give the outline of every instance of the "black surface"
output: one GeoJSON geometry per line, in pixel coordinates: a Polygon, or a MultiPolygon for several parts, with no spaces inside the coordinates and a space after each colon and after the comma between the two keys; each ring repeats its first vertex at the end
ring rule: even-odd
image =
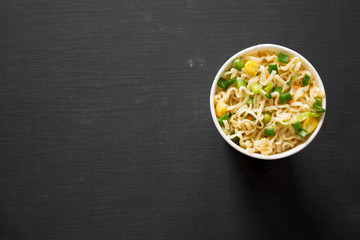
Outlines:
{"type": "Polygon", "coordinates": [[[360,239],[360,227],[359,92],[360,4],[355,1],[294,2],[286,1],[143,1],[39,1],[17,1],[2,1],[0,8],[0,164],[0,239],[360,239]],[[259,43],[275,43],[289,47],[302,54],[315,66],[323,80],[327,95],[327,114],[322,130],[310,146],[292,157],[277,161],[263,161],[249,158],[231,149],[219,135],[210,117],[209,102],[210,86],[217,71],[228,58],[240,50],[259,43]]]}

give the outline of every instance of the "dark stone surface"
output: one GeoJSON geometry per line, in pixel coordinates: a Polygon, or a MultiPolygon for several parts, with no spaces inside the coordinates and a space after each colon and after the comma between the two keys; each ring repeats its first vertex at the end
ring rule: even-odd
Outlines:
{"type": "Polygon", "coordinates": [[[359,52],[360,4],[356,1],[233,1],[110,1],[51,1],[43,0],[25,1],[3,1],[0,7],[0,239],[241,239],[360,239],[360,230],[359,90],[359,52]],[[259,43],[275,43],[289,47],[302,54],[315,66],[323,80],[327,95],[327,114],[322,130],[310,146],[292,157],[276,161],[263,161],[249,158],[231,149],[217,132],[210,117],[209,104],[210,86],[217,71],[228,58],[240,50],[259,43]]]}

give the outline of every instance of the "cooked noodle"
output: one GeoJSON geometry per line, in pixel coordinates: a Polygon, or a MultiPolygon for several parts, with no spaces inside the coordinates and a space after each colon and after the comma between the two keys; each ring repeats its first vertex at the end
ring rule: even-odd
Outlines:
{"type": "Polygon", "coordinates": [[[237,136],[239,140],[238,144],[250,153],[259,153],[265,155],[270,155],[283,152],[293,148],[307,139],[299,137],[291,124],[297,122],[297,116],[302,113],[313,111],[314,97],[323,98],[325,93],[321,90],[313,73],[304,67],[300,58],[289,56],[288,63],[284,63],[278,62],[278,56],[279,52],[269,51],[263,51],[248,55],[240,56],[244,63],[251,60],[259,65],[255,77],[247,74],[244,68],[240,71],[234,68],[229,69],[221,74],[222,79],[229,80],[235,78],[245,80],[246,87],[242,86],[238,89],[235,83],[225,89],[218,87],[215,92],[214,102],[215,106],[220,102],[226,103],[226,111],[232,113],[222,128],[228,137],[232,139],[237,136]],[[262,89],[270,83],[272,88],[278,86],[282,87],[283,91],[288,91],[291,95],[293,101],[282,104],[279,100],[280,94],[275,91],[271,91],[272,98],[268,99],[265,95],[264,90],[255,95],[250,86],[256,82],[262,89]],[[264,136],[264,128],[270,128],[274,130],[274,136],[264,136]],[[278,75],[274,70],[270,75],[268,65],[277,64],[278,70],[278,75]],[[306,74],[311,77],[308,86],[303,86],[302,81],[306,74]],[[265,111],[271,115],[271,119],[268,123],[264,124],[263,120],[265,111]],[[253,104],[247,104],[250,97],[253,97],[253,104]],[[296,86],[297,90],[293,87],[296,86]]]}

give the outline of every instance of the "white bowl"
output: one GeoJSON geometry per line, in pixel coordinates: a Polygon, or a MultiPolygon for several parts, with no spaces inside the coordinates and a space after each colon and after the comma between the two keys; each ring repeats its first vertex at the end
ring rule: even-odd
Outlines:
{"type": "MultiPolygon", "coordinates": [[[[300,58],[305,68],[312,72],[316,78],[318,82],[319,87],[325,92],[323,84],[319,75],[316,70],[311,64],[308,60],[298,53],[286,47],[274,44],[260,44],[245,49],[237,53],[227,60],[220,69],[215,77],[211,88],[210,97],[210,107],[212,118],[216,127],[220,134],[225,140],[225,141],[235,149],[242,153],[251,157],[266,160],[274,160],[284,158],[292,155],[300,151],[310,144],[315,137],[318,133],[324,121],[325,113],[323,113],[321,117],[318,125],[314,132],[310,136],[306,141],[300,144],[293,148],[282,153],[267,156],[256,153],[249,153],[243,148],[231,141],[231,140],[224,132],[218,122],[218,118],[216,117],[214,103],[214,97],[218,79],[220,78],[221,73],[230,67],[235,59],[241,56],[251,53],[255,51],[268,50],[274,50],[274,51],[286,53],[292,56],[296,56],[300,58]]],[[[322,101],[322,107],[326,109],[326,93],[322,101]]]]}

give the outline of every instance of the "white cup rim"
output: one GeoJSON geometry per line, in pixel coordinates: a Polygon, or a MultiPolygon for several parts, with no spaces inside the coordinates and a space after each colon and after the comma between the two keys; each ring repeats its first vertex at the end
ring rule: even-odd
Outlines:
{"type": "MultiPolygon", "coordinates": [[[[231,141],[231,139],[225,134],[220,125],[216,116],[215,112],[214,99],[217,82],[222,72],[229,67],[232,63],[234,59],[251,52],[255,51],[268,50],[272,50],[279,51],[290,54],[290,55],[299,57],[306,68],[312,72],[315,76],[319,86],[325,93],[325,89],[321,79],[317,71],[307,59],[297,52],[293,50],[283,46],[275,44],[257,44],[259,45],[252,46],[242,50],[235,54],[231,57],[225,62],[217,73],[215,77],[211,88],[210,95],[210,109],[213,121],[217,129],[220,134],[228,144],[238,151],[248,156],[259,159],[266,160],[274,160],[283,158],[288,157],[302,150],[311,143],[318,133],[324,121],[325,117],[325,113],[323,113],[321,117],[318,125],[314,132],[310,136],[306,141],[289,150],[285,151],[285,152],[267,156],[257,153],[249,153],[243,148],[231,141]]],[[[326,93],[322,101],[322,107],[326,109],[326,93]]]]}

